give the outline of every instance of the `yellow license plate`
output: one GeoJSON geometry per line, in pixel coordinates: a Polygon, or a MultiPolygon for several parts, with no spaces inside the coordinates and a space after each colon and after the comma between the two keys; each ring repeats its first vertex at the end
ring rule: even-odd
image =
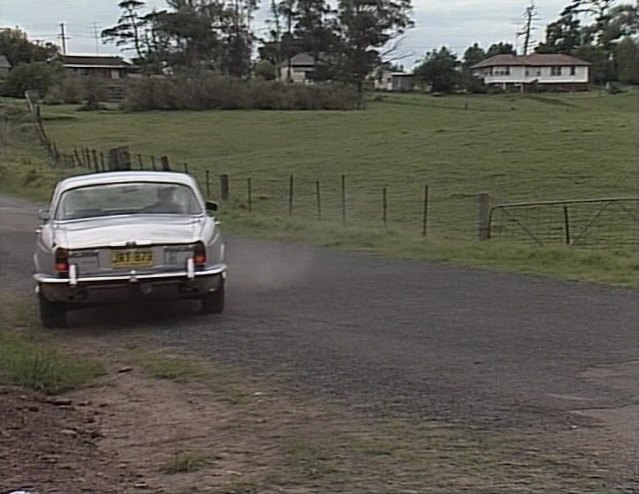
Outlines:
{"type": "Polygon", "coordinates": [[[153,255],[152,251],[145,251],[136,250],[132,251],[112,251],[112,268],[148,267],[153,266],[153,255]]]}

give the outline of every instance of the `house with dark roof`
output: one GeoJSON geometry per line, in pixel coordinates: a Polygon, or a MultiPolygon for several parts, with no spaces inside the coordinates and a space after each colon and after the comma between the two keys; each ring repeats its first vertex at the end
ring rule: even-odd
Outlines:
{"type": "Polygon", "coordinates": [[[409,92],[414,90],[414,76],[415,75],[403,72],[383,69],[373,75],[373,85],[375,89],[380,91],[403,92],[409,92]]]}
{"type": "Polygon", "coordinates": [[[128,78],[134,66],[117,56],[88,56],[62,55],[59,58],[68,73],[75,76],[84,77],[92,77],[115,80],[128,78]]]}
{"type": "Polygon", "coordinates": [[[312,75],[316,68],[316,62],[314,57],[307,53],[299,53],[281,63],[278,68],[281,80],[296,83],[308,83],[312,81],[312,75]]]}
{"type": "Polygon", "coordinates": [[[500,54],[481,61],[471,67],[473,75],[482,79],[486,85],[507,89],[511,87],[518,87],[522,89],[526,86],[533,85],[555,89],[585,90],[589,88],[590,78],[590,63],[565,54],[534,54],[522,56],[507,54],[500,54]]]}
{"type": "Polygon", "coordinates": [[[2,54],[0,54],[0,76],[7,76],[10,71],[12,67],[12,66],[10,62],[6,56],[2,54]]]}

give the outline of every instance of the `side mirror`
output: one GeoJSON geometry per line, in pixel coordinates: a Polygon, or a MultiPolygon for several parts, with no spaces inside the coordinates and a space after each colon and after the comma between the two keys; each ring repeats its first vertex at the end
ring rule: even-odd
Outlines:
{"type": "Polygon", "coordinates": [[[45,222],[49,221],[51,217],[50,210],[48,209],[43,209],[39,210],[39,219],[45,222]]]}
{"type": "Polygon", "coordinates": [[[214,212],[218,210],[218,203],[214,201],[206,201],[205,206],[207,211],[211,211],[214,212]]]}

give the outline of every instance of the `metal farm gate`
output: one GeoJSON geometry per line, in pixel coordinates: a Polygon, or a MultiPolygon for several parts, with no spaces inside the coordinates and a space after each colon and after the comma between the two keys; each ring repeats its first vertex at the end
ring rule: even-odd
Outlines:
{"type": "Polygon", "coordinates": [[[574,247],[583,248],[624,250],[637,245],[638,206],[639,198],[627,197],[581,200],[551,201],[504,204],[497,205],[489,210],[489,238],[497,240],[520,242],[542,246],[557,244],[564,244],[574,247]]]}

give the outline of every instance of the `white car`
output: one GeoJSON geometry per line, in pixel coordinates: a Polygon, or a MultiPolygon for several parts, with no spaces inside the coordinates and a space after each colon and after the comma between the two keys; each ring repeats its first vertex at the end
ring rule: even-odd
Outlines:
{"type": "Polygon", "coordinates": [[[67,310],[98,304],[154,298],[163,299],[193,298],[201,300],[203,312],[220,314],[224,308],[224,287],[227,266],[224,261],[224,245],[217,222],[212,215],[217,209],[217,203],[205,201],[194,179],[186,174],[160,171],[122,171],[75,176],[61,181],[56,186],[49,209],[41,211],[42,226],[39,230],[34,258],[36,287],[42,324],[46,327],[65,326],[67,310]]]}

